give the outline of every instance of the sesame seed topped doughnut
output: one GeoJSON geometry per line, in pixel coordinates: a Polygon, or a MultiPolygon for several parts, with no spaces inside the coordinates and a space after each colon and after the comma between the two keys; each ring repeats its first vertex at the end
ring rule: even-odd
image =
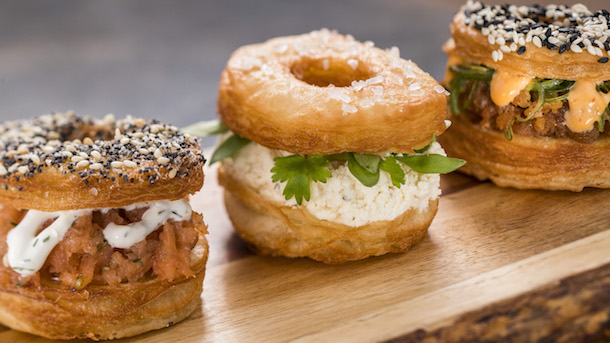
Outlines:
{"type": "Polygon", "coordinates": [[[70,112],[44,115],[30,120],[7,122],[0,125],[0,203],[5,203],[17,208],[47,211],[60,211],[87,208],[120,207],[134,203],[166,199],[173,200],[182,198],[200,189],[203,182],[202,165],[205,161],[197,140],[179,131],[176,127],[153,121],[128,117],[123,120],[115,120],[111,114],[100,120],[86,117],[82,118],[70,112]]]}
{"type": "Polygon", "coordinates": [[[308,34],[271,39],[265,43],[245,46],[233,53],[221,77],[218,105],[220,118],[227,127],[237,134],[267,147],[302,154],[328,154],[345,152],[372,153],[387,151],[407,153],[427,145],[434,135],[439,135],[445,130],[446,92],[431,76],[419,69],[415,63],[400,58],[398,49],[382,50],[373,46],[372,42],[360,43],[350,36],[344,36],[330,30],[319,30],[308,34]]]}
{"type": "Polygon", "coordinates": [[[468,61],[476,61],[492,68],[504,67],[515,74],[528,75],[544,78],[555,78],[572,80],[585,78],[600,82],[610,79],[609,59],[610,55],[610,12],[603,10],[592,12],[584,5],[578,4],[569,7],[564,5],[532,6],[500,5],[485,5],[478,1],[468,1],[455,17],[451,26],[452,38],[444,48],[450,56],[456,56],[468,61]]]}

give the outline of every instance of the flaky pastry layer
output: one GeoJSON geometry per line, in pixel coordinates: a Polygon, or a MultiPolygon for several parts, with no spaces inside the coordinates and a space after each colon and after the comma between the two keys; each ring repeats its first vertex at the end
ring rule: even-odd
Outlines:
{"type": "Polygon", "coordinates": [[[276,38],[261,44],[245,46],[234,52],[222,74],[219,89],[218,110],[221,121],[235,133],[267,147],[302,154],[328,154],[345,152],[374,153],[389,151],[400,153],[409,153],[428,144],[433,136],[441,134],[445,130],[446,98],[445,91],[431,76],[421,70],[412,62],[401,59],[396,55],[332,32],[319,31],[304,35],[276,38]]]}
{"type": "Polygon", "coordinates": [[[483,180],[489,179],[499,186],[506,186],[524,189],[539,189],[580,191],[585,187],[610,188],[610,138],[604,137],[591,144],[580,143],[567,138],[535,137],[515,135],[512,141],[507,141],[503,133],[490,129],[486,129],[472,123],[461,117],[455,117],[451,128],[439,139],[449,156],[461,158],[469,162],[459,170],[483,180]]]}
{"type": "Polygon", "coordinates": [[[276,256],[297,257],[306,257],[326,263],[341,263],[373,256],[406,251],[424,238],[438,208],[438,198],[430,201],[428,207],[420,211],[408,210],[393,220],[389,221],[377,221],[358,227],[354,227],[318,219],[304,209],[287,207],[270,201],[233,178],[220,167],[218,172],[219,182],[225,189],[225,204],[230,218],[240,236],[250,244],[257,253],[276,256]]]}

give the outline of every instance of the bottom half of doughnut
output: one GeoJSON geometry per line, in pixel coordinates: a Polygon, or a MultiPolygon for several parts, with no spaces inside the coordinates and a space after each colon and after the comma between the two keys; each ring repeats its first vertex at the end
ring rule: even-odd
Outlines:
{"type": "MultiPolygon", "coordinates": [[[[0,267],[0,323],[13,329],[53,339],[89,338],[95,340],[101,340],[127,337],[173,325],[189,316],[199,304],[208,253],[208,245],[205,236],[207,229],[200,214],[193,213],[190,220],[179,222],[167,221],[141,241],[126,249],[119,249],[109,246],[101,233],[104,223],[112,222],[124,224],[140,219],[141,211],[126,211],[112,210],[102,214],[95,212],[78,218],[51,252],[42,268],[34,274],[25,276],[18,273],[7,265],[5,257],[0,267]]],[[[21,219],[26,211],[5,207],[0,210],[0,253],[4,258],[7,253],[7,234],[21,219]]]]}
{"type": "Polygon", "coordinates": [[[460,170],[481,180],[489,179],[498,185],[523,189],[536,189],[582,191],[584,187],[610,188],[610,138],[603,137],[591,143],[583,143],[567,138],[515,135],[509,142],[502,132],[480,126],[469,121],[461,116],[453,118],[452,127],[439,138],[448,155],[468,161],[460,170]]]}
{"type": "Polygon", "coordinates": [[[420,209],[409,209],[392,220],[375,221],[356,227],[317,218],[303,208],[285,205],[270,200],[225,172],[221,166],[218,173],[220,183],[225,188],[224,197],[228,214],[238,234],[249,243],[255,252],[267,255],[293,257],[306,257],[326,263],[341,263],[373,256],[406,251],[424,238],[438,208],[438,197],[428,201],[427,207],[420,209]]]}

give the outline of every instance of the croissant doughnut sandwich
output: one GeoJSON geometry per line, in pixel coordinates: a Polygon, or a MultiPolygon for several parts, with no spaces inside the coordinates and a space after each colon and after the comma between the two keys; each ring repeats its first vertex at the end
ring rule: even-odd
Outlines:
{"type": "Polygon", "coordinates": [[[298,36],[276,38],[263,43],[240,48],[231,57],[221,77],[218,105],[220,120],[231,132],[225,134],[211,161],[222,161],[218,170],[220,183],[225,189],[225,202],[228,213],[238,233],[258,252],[275,256],[306,257],[329,263],[337,263],[406,250],[423,238],[437,210],[440,173],[456,169],[462,161],[446,158],[443,150],[433,139],[446,129],[446,90],[411,62],[400,58],[397,47],[386,51],[374,47],[372,42],[361,43],[326,29],[298,36]]]}
{"type": "Polygon", "coordinates": [[[455,125],[441,139],[449,154],[469,161],[461,170],[482,180],[489,179],[499,185],[525,189],[529,188],[580,191],[585,187],[610,188],[610,126],[606,126],[610,116],[610,25],[610,13],[606,10],[592,12],[580,3],[571,7],[551,5],[547,6],[484,5],[480,2],[469,1],[455,17],[451,26],[452,37],[443,48],[450,57],[445,82],[452,93],[449,102],[455,125]]]}
{"type": "Polygon", "coordinates": [[[0,243],[0,323],[14,329],[54,339],[88,338],[98,340],[125,337],[168,326],[187,317],[198,306],[208,249],[205,237],[206,227],[200,214],[193,212],[187,200],[189,194],[199,190],[203,183],[203,156],[197,140],[168,125],[132,118],[117,121],[110,115],[103,120],[83,118],[68,113],[46,115],[30,120],[2,123],[0,127],[0,243]]]}

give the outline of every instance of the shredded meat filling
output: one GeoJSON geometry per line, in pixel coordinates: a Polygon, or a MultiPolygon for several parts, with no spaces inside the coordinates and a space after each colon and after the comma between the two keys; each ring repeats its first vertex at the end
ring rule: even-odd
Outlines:
{"type": "MultiPolygon", "coordinates": [[[[105,213],[98,211],[79,217],[51,253],[40,271],[31,276],[25,277],[16,272],[10,267],[0,264],[0,286],[10,284],[18,286],[40,287],[50,283],[74,289],[82,289],[89,285],[106,285],[115,286],[123,282],[135,282],[158,277],[170,282],[181,277],[193,277],[194,273],[190,268],[190,252],[197,242],[199,234],[198,227],[204,227],[201,215],[193,212],[190,221],[175,222],[171,220],[163,224],[143,240],[126,249],[112,248],[104,238],[103,230],[110,222],[121,225],[140,221],[147,208],[130,211],[119,209],[111,210],[105,213]]],[[[5,256],[7,252],[6,235],[22,219],[26,212],[7,207],[0,209],[0,256],[5,256]]],[[[40,230],[51,224],[52,220],[43,225],[40,230]]]]}
{"type": "MultiPolygon", "coordinates": [[[[513,119],[518,118],[526,118],[531,112],[534,107],[534,102],[529,91],[524,90],[507,106],[500,107],[494,104],[490,96],[489,84],[485,82],[478,82],[471,99],[470,103],[468,103],[470,87],[464,87],[465,91],[460,96],[460,104],[469,104],[460,112],[470,121],[487,128],[502,131],[506,130],[513,119]]],[[[599,132],[597,121],[594,125],[594,129],[586,132],[574,132],[568,129],[564,122],[565,113],[569,108],[568,101],[564,100],[545,104],[532,119],[526,122],[513,122],[512,127],[515,134],[526,136],[543,136],[561,138],[569,138],[582,143],[592,143],[604,136],[610,136],[610,125],[606,125],[604,132],[599,132]]]]}

